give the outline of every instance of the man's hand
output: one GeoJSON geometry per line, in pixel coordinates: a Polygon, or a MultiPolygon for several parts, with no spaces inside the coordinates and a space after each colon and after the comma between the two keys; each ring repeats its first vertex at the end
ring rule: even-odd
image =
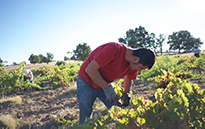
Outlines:
{"type": "Polygon", "coordinates": [[[129,92],[125,92],[125,94],[123,96],[123,102],[124,100],[123,106],[125,107],[129,105],[130,101],[130,93],[129,92]]]}
{"type": "Polygon", "coordinates": [[[114,87],[111,83],[109,86],[109,88],[105,89],[104,90],[106,97],[106,101],[112,103],[110,104],[114,104],[117,100],[118,101],[119,98],[116,93],[114,89],[114,87]]]}

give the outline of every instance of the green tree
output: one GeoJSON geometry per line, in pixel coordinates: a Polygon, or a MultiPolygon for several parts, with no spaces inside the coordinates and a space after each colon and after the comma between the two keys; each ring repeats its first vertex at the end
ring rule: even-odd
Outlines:
{"type": "Polygon", "coordinates": [[[52,60],[54,57],[54,55],[50,53],[47,53],[47,64],[50,62],[52,62],[52,60]]]}
{"type": "Polygon", "coordinates": [[[156,37],[154,33],[151,33],[150,35],[150,39],[149,46],[152,50],[153,48],[153,50],[156,54],[157,56],[157,52],[158,44],[156,42],[156,37]]]}
{"type": "MultiPolygon", "coordinates": [[[[64,56],[64,61],[71,59],[70,58],[66,56],[64,56]]],[[[72,54],[73,52],[68,51],[67,54],[73,55],[72,54]]]]}
{"type": "Polygon", "coordinates": [[[43,62],[47,63],[47,57],[43,56],[42,61],[43,62]]]}
{"type": "MultiPolygon", "coordinates": [[[[151,39],[149,35],[148,31],[146,31],[144,27],[140,26],[138,27],[140,28],[135,28],[135,30],[131,29],[129,29],[126,33],[126,35],[124,39],[124,42],[134,48],[145,47],[149,47],[151,46],[150,41],[151,39]]],[[[119,38],[119,39],[123,41],[123,38],[119,38]]]]}
{"type": "Polygon", "coordinates": [[[3,64],[3,61],[0,57],[0,68],[3,64]]]}
{"type": "Polygon", "coordinates": [[[157,45],[160,49],[161,56],[162,55],[163,49],[162,48],[164,44],[164,41],[166,38],[167,37],[162,34],[161,33],[157,39],[156,37],[156,43],[157,45]]]}
{"type": "Polygon", "coordinates": [[[40,61],[40,57],[38,55],[34,55],[34,64],[37,63],[41,62],[40,61]]]}
{"type": "Polygon", "coordinates": [[[9,63],[7,61],[3,61],[0,57],[0,67],[5,66],[4,62],[5,63],[9,63]]]}
{"type": "Polygon", "coordinates": [[[31,54],[28,60],[29,60],[31,64],[39,63],[40,61],[40,57],[36,55],[32,54],[31,54]]]}
{"type": "Polygon", "coordinates": [[[86,44],[88,43],[84,43],[82,44],[80,43],[77,47],[76,45],[76,50],[73,50],[73,56],[70,58],[76,60],[80,60],[84,61],[89,55],[91,53],[91,49],[89,45],[86,44]]]}
{"type": "Polygon", "coordinates": [[[197,39],[192,36],[186,29],[186,31],[180,30],[182,31],[174,32],[173,33],[173,34],[168,36],[168,42],[167,42],[170,46],[169,45],[169,50],[178,50],[178,53],[180,53],[180,51],[184,49],[185,50],[195,49],[193,48],[196,46],[200,47],[203,43],[200,40],[200,38],[197,39]]]}
{"type": "Polygon", "coordinates": [[[0,63],[3,63],[3,61],[0,57],[0,63]]]}
{"type": "Polygon", "coordinates": [[[126,45],[125,39],[124,39],[120,37],[119,39],[118,37],[118,42],[125,43],[126,45]]]}
{"type": "Polygon", "coordinates": [[[64,56],[64,61],[69,60],[69,57],[64,56]]]}
{"type": "Polygon", "coordinates": [[[41,54],[37,55],[40,57],[40,63],[47,62],[47,58],[41,54]]]}

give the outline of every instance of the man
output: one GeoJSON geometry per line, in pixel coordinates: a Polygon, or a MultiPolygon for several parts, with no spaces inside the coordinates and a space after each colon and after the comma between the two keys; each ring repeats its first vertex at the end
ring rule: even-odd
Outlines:
{"type": "Polygon", "coordinates": [[[25,74],[23,79],[25,82],[28,78],[29,80],[29,82],[33,83],[33,74],[31,70],[23,70],[25,71],[21,72],[25,74]]]}
{"type": "Polygon", "coordinates": [[[194,56],[199,57],[201,57],[199,55],[199,51],[200,51],[197,46],[196,46],[193,51],[194,52],[194,56]]]}
{"type": "Polygon", "coordinates": [[[130,101],[130,95],[129,93],[131,85],[131,80],[135,80],[139,72],[144,69],[151,69],[155,62],[155,53],[151,49],[145,48],[134,49],[122,43],[111,42],[100,46],[93,51],[91,53],[82,65],[79,71],[79,76],[77,80],[77,95],[79,102],[80,115],[79,118],[79,124],[84,124],[85,119],[92,116],[93,104],[97,97],[105,104],[108,109],[112,106],[115,105],[122,107],[128,106],[130,101]],[[115,91],[113,86],[111,84],[112,81],[124,77],[124,82],[125,94],[123,97],[124,103],[117,102],[118,98],[115,91]]]}

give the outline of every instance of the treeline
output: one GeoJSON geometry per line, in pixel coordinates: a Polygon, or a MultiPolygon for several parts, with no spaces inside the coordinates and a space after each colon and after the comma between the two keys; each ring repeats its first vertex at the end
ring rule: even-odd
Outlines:
{"type": "Polygon", "coordinates": [[[138,27],[140,28],[130,29],[126,32],[126,36],[123,38],[120,37],[117,41],[122,42],[128,44],[132,47],[135,48],[144,47],[148,47],[152,48],[155,52],[161,52],[162,54],[163,48],[162,50],[163,45],[168,44],[169,46],[169,51],[172,50],[178,50],[178,52],[179,54],[181,50],[185,50],[185,51],[194,49],[194,47],[199,47],[204,43],[202,42],[201,42],[200,38],[196,38],[191,35],[191,33],[186,30],[181,30],[177,32],[173,32],[172,34],[167,37],[165,35],[161,34],[158,35],[160,36],[156,36],[154,33],[150,33],[149,35],[148,31],[146,31],[144,27],[140,26],[138,27]],[[167,38],[167,42],[163,42],[166,40],[167,38]]]}
{"type": "MultiPolygon", "coordinates": [[[[204,42],[201,42],[200,38],[195,38],[195,37],[191,35],[191,33],[186,30],[181,30],[177,32],[174,32],[166,37],[164,34],[160,34],[156,37],[155,33],[150,33],[144,28],[146,27],[139,26],[139,28],[136,27],[135,29],[128,29],[130,30],[126,31],[126,34],[123,39],[122,37],[118,38],[118,41],[129,45],[134,48],[145,47],[149,47],[153,49],[156,53],[161,53],[162,55],[163,50],[163,46],[167,44],[169,45],[169,50],[167,51],[175,51],[177,50],[179,54],[183,49],[184,51],[193,50],[195,46],[196,47],[200,48],[203,43],[204,42]]],[[[90,47],[87,43],[82,43],[84,44],[79,43],[76,47],[76,49],[71,52],[67,52],[67,54],[71,54],[71,58],[64,56],[64,61],[67,60],[80,60],[84,61],[92,51],[90,47]]],[[[33,64],[38,63],[46,62],[47,63],[51,62],[54,56],[53,54],[49,53],[47,53],[47,58],[42,55],[31,55],[28,60],[33,64]]],[[[4,63],[6,61],[1,60],[1,57],[0,59],[0,64],[4,63]]]]}
{"type": "MultiPolygon", "coordinates": [[[[169,50],[167,51],[174,51],[178,50],[178,53],[181,53],[181,50],[187,51],[189,50],[193,50],[195,46],[196,47],[200,48],[203,43],[204,42],[201,42],[200,38],[196,38],[191,35],[191,33],[186,30],[181,30],[177,32],[173,32],[173,34],[166,36],[163,34],[159,34],[159,36],[157,36],[153,33],[148,33],[150,32],[146,31],[144,27],[140,26],[138,27],[140,28],[130,29],[126,32],[126,37],[125,35],[123,39],[121,36],[118,40],[120,42],[127,44],[132,47],[134,48],[145,47],[149,47],[153,49],[156,53],[161,53],[162,55],[163,50],[163,46],[167,44],[169,45],[169,50]]],[[[71,59],[78,60],[82,60],[84,61],[91,51],[90,46],[86,43],[82,43],[84,44],[79,44],[73,52],[67,52],[74,55],[70,58],[71,59]]],[[[65,56],[64,59],[65,60],[70,59],[69,58],[65,56]]]]}
{"type": "Polygon", "coordinates": [[[54,57],[54,55],[50,53],[49,54],[48,52],[46,57],[41,54],[37,55],[31,54],[28,60],[29,60],[31,64],[39,63],[43,63],[44,62],[48,64],[50,62],[52,62],[52,60],[54,57]]]}

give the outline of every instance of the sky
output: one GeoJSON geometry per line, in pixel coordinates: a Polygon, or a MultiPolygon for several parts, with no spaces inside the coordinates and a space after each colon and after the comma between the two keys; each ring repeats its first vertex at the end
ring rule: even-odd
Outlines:
{"type": "MultiPolygon", "coordinates": [[[[75,47],[79,44],[87,43],[91,48],[93,50],[100,45],[109,42],[118,42],[118,38],[126,36],[126,30],[138,28],[140,26],[145,27],[145,30],[156,35],[163,34],[167,37],[173,33],[182,30],[188,30],[194,38],[200,38],[203,44],[200,49],[205,50],[205,7],[204,9],[205,1],[203,0],[0,0],[0,57],[3,61],[7,61],[8,66],[14,62],[19,63],[25,60],[28,65],[29,63],[29,58],[31,54],[37,55],[41,54],[45,56],[49,53],[53,54],[56,61],[63,61],[65,56],[70,57],[71,55],[66,53],[69,51],[71,52],[77,48],[75,47]]],[[[166,44],[163,49],[168,51],[168,47],[166,44]]]]}

